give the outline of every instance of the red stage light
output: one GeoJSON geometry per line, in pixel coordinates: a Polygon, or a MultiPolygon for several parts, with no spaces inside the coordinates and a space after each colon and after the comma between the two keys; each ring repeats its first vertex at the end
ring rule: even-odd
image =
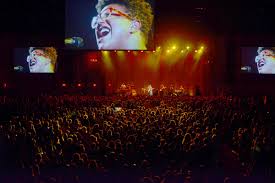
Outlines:
{"type": "Polygon", "coordinates": [[[66,87],[66,83],[62,83],[62,87],[66,87]]]}
{"type": "Polygon", "coordinates": [[[111,87],[111,84],[109,82],[108,86],[111,87]]]}
{"type": "Polygon", "coordinates": [[[5,83],[3,83],[3,88],[6,88],[7,86],[7,84],[5,83]]]}
{"type": "Polygon", "coordinates": [[[81,84],[79,83],[76,85],[79,87],[81,87],[81,84]]]}
{"type": "Polygon", "coordinates": [[[90,62],[97,62],[98,60],[94,58],[90,58],[90,62]]]}
{"type": "Polygon", "coordinates": [[[94,82],[93,87],[96,87],[96,84],[94,82]]]}

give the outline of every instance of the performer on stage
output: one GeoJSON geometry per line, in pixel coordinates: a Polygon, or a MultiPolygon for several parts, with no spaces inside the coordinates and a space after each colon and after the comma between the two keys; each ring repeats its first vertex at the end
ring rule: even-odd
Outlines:
{"type": "Polygon", "coordinates": [[[148,94],[149,96],[153,96],[153,88],[151,84],[149,84],[147,88],[148,94]]]}
{"type": "Polygon", "coordinates": [[[127,88],[126,84],[122,83],[120,87],[121,90],[126,90],[127,88]]]}

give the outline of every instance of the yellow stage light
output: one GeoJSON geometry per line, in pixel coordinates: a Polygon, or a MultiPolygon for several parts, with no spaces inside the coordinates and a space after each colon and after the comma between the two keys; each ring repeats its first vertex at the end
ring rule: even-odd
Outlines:
{"type": "Polygon", "coordinates": [[[102,60],[105,66],[108,70],[112,70],[113,68],[113,64],[112,64],[110,52],[104,51],[102,55],[102,60]]]}

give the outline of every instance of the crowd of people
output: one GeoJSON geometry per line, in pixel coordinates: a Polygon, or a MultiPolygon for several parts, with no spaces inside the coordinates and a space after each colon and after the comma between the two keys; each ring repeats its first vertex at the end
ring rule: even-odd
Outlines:
{"type": "Polygon", "coordinates": [[[272,122],[275,116],[272,110],[273,104],[271,98],[253,97],[187,97],[154,97],[104,97],[82,96],[44,96],[42,97],[0,97],[0,104],[1,118],[0,129],[1,145],[0,150],[2,175],[0,176],[3,182],[8,179],[19,180],[18,182],[28,182],[32,181],[41,183],[56,182],[126,182],[149,183],[182,183],[233,182],[274,181],[272,174],[274,170],[274,126],[272,122]]]}

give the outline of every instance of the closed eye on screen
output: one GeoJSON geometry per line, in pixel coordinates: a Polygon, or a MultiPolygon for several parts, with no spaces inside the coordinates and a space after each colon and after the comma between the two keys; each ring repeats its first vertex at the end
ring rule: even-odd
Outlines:
{"type": "Polygon", "coordinates": [[[121,14],[113,13],[111,13],[111,15],[116,16],[123,16],[121,14]]]}
{"type": "Polygon", "coordinates": [[[111,15],[119,16],[123,16],[129,19],[130,19],[132,18],[128,15],[116,9],[111,7],[112,8],[108,8],[110,9],[111,15]],[[113,11],[115,12],[117,13],[113,13],[113,11]]]}
{"type": "Polygon", "coordinates": [[[94,30],[97,26],[98,24],[98,19],[101,18],[102,20],[106,20],[106,19],[110,18],[111,14],[113,16],[118,16],[116,17],[120,16],[124,17],[130,20],[131,20],[131,17],[129,15],[122,12],[114,8],[111,7],[109,8],[104,11],[100,13],[96,16],[93,17],[91,22],[91,26],[94,30]]]}

